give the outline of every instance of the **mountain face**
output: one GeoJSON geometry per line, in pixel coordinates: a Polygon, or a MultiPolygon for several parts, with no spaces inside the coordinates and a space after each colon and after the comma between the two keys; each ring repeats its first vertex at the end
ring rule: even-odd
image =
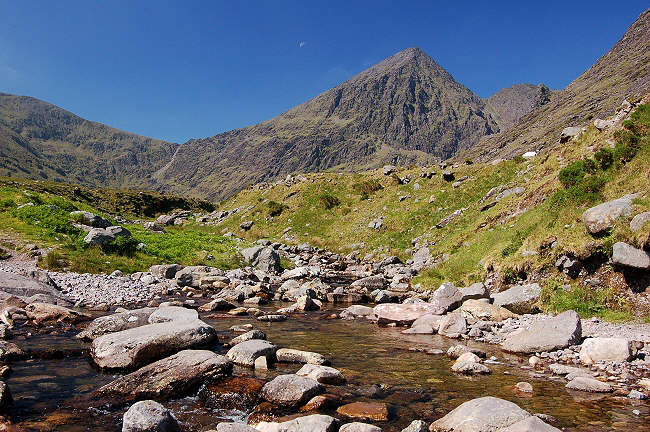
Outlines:
{"type": "Polygon", "coordinates": [[[530,112],[550,102],[552,95],[552,91],[543,84],[536,85],[528,84],[517,84],[503,89],[491,96],[486,100],[488,109],[497,122],[502,131],[514,125],[524,116],[530,112]]]}
{"type": "Polygon", "coordinates": [[[452,76],[418,48],[410,48],[394,55],[336,87],[272,119],[253,126],[224,133],[209,138],[192,140],[180,146],[172,161],[154,176],[163,187],[181,193],[189,186],[194,193],[210,198],[223,198],[253,183],[274,179],[292,172],[320,171],[335,167],[349,170],[375,167],[388,162],[431,162],[437,158],[445,159],[476,144],[481,137],[500,131],[497,123],[486,110],[486,102],[454,80],[452,76]]]}
{"type": "Polygon", "coordinates": [[[178,145],[121,131],[99,123],[88,121],[53,105],[34,98],[0,93],[0,175],[55,180],[95,187],[103,186],[129,188],[152,187],[151,174],[170,160],[178,145]]]}
{"type": "Polygon", "coordinates": [[[484,137],[478,145],[458,157],[475,157],[481,160],[509,157],[531,150],[537,151],[557,143],[561,130],[569,126],[585,126],[594,118],[605,118],[613,114],[625,98],[635,100],[650,92],[650,9],[642,14],[628,29],[622,39],[590,68],[571,83],[566,89],[552,93],[550,102],[545,104],[522,117],[518,123],[498,134],[484,137]]]}

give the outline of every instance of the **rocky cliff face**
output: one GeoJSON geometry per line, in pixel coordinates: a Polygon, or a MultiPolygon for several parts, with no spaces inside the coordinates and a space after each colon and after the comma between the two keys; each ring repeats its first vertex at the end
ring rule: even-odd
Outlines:
{"type": "Polygon", "coordinates": [[[189,185],[196,194],[213,198],[221,198],[253,183],[269,180],[296,171],[320,171],[335,167],[350,170],[373,167],[389,161],[405,163],[447,158],[477,143],[482,136],[499,132],[498,124],[486,110],[486,102],[454,80],[452,76],[418,48],[410,48],[394,55],[336,87],[277,117],[257,125],[228,132],[208,138],[189,141],[180,147],[173,161],[156,175],[157,181],[173,190],[184,191],[189,185]]]}
{"type": "Polygon", "coordinates": [[[516,124],[519,120],[532,111],[550,102],[553,92],[543,84],[536,85],[530,84],[518,84],[503,89],[491,96],[486,100],[488,109],[497,122],[502,131],[516,124]]]}

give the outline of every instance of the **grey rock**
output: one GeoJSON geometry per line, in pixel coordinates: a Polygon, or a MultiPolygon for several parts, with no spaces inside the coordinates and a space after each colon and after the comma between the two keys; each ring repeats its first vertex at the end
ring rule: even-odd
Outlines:
{"type": "Polygon", "coordinates": [[[157,308],[143,308],[130,311],[112,314],[96,318],[81,332],[75,337],[85,340],[93,340],[100,336],[137,327],[148,324],[150,316],[157,308]]]}
{"type": "Polygon", "coordinates": [[[258,430],[252,427],[242,423],[219,423],[216,427],[216,432],[259,432],[258,430]]]}
{"type": "Polygon", "coordinates": [[[264,385],[260,396],[267,401],[282,406],[294,407],[302,405],[314,396],[323,392],[324,390],[323,386],[313,379],[294,375],[280,375],[264,385]]]}
{"type": "Polygon", "coordinates": [[[410,325],[418,318],[426,314],[436,314],[438,307],[425,303],[401,304],[388,303],[375,306],[373,312],[376,317],[379,324],[387,324],[394,323],[400,325],[410,325]]]}
{"type": "Polygon", "coordinates": [[[183,266],[176,264],[165,264],[163,265],[155,265],[150,268],[150,272],[156,277],[160,279],[174,279],[177,272],[183,269],[183,266]]]}
{"type": "Polygon", "coordinates": [[[85,225],[97,228],[106,228],[112,225],[111,223],[105,219],[93,213],[85,211],[73,211],[69,214],[74,217],[72,218],[78,219],[85,225]]]}
{"type": "Polygon", "coordinates": [[[441,285],[431,296],[429,302],[433,306],[434,314],[441,315],[460,306],[463,296],[461,293],[452,283],[446,282],[441,285]]]}
{"type": "Polygon", "coordinates": [[[323,355],[318,353],[285,348],[277,349],[276,355],[277,361],[281,362],[296,363],[307,363],[317,365],[322,365],[330,363],[323,355]]]}
{"type": "Polygon", "coordinates": [[[630,228],[633,232],[637,232],[641,230],[646,223],[650,222],[650,210],[636,215],[633,217],[629,224],[630,228]]]}
{"type": "Polygon", "coordinates": [[[519,314],[533,313],[539,311],[537,304],[541,291],[540,284],[534,283],[532,284],[522,285],[518,285],[504,291],[492,295],[491,297],[494,305],[503,307],[514,313],[519,314]]]}
{"type": "Polygon", "coordinates": [[[594,393],[608,393],[613,391],[613,387],[609,384],[589,377],[580,376],[572,379],[566,386],[567,390],[568,389],[587,392],[594,393]]]}
{"type": "Polygon", "coordinates": [[[258,340],[266,340],[267,337],[264,331],[258,330],[251,330],[232,339],[230,343],[231,346],[234,346],[245,341],[257,339],[258,340]]]}
{"type": "Polygon", "coordinates": [[[311,378],[323,384],[332,384],[336,385],[344,383],[346,380],[343,374],[338,370],[334,368],[326,366],[311,364],[305,364],[295,375],[311,378]]]}
{"type": "Polygon", "coordinates": [[[630,342],[627,338],[611,337],[597,337],[586,339],[583,343],[579,355],[580,360],[583,364],[590,365],[599,362],[626,362],[630,360],[632,356],[632,351],[630,342]]]}
{"type": "Polygon", "coordinates": [[[512,425],[503,429],[500,429],[499,432],[561,432],[561,430],[550,425],[541,420],[540,418],[535,415],[533,415],[512,425]]]}
{"type": "Polygon", "coordinates": [[[196,310],[175,306],[162,306],[155,309],[148,318],[148,323],[150,324],[174,321],[193,321],[198,320],[198,313],[196,310]]]}
{"type": "Polygon", "coordinates": [[[252,339],[240,343],[234,346],[227,352],[226,357],[236,364],[251,367],[253,367],[257,358],[262,356],[267,358],[268,362],[274,360],[276,351],[277,350],[276,346],[265,340],[256,339],[252,339]]]}
{"type": "Polygon", "coordinates": [[[421,420],[415,420],[410,423],[408,427],[404,428],[401,432],[427,432],[429,431],[427,423],[421,420]]]}
{"type": "Polygon", "coordinates": [[[644,270],[650,270],[650,253],[634,247],[622,242],[618,242],[614,244],[613,249],[612,262],[617,265],[644,270]]]}
{"type": "Polygon", "coordinates": [[[571,345],[575,345],[580,343],[582,335],[582,328],[580,318],[575,311],[567,311],[560,314],[555,317],[535,322],[528,328],[518,330],[507,336],[502,344],[502,348],[507,351],[512,352],[530,354],[538,352],[553,351],[566,348],[571,345]]]}
{"type": "Polygon", "coordinates": [[[577,136],[581,133],[581,128],[576,126],[572,127],[568,127],[562,130],[560,137],[560,143],[565,143],[569,141],[571,139],[577,136]]]}
{"type": "Polygon", "coordinates": [[[169,410],[157,402],[150,400],[144,400],[136,403],[128,409],[123,418],[122,432],[180,432],[180,426],[169,410]]]}
{"type": "Polygon", "coordinates": [[[508,401],[489,396],[471,400],[462,404],[440,419],[432,423],[430,427],[430,431],[439,432],[496,432],[528,418],[530,414],[513,403],[508,401]]]}
{"type": "Polygon", "coordinates": [[[395,166],[391,165],[385,165],[382,169],[383,174],[385,175],[389,175],[395,172],[396,168],[395,166]]]}
{"type": "Polygon", "coordinates": [[[292,420],[280,423],[277,432],[336,432],[338,428],[339,422],[338,420],[330,416],[319,414],[310,415],[299,417],[292,420]]]}
{"type": "Polygon", "coordinates": [[[438,334],[448,337],[452,338],[456,338],[463,334],[467,333],[467,323],[465,319],[461,314],[455,313],[448,313],[441,321],[438,330],[438,334]]]}
{"type": "Polygon", "coordinates": [[[487,289],[482,282],[478,282],[468,286],[470,287],[459,288],[462,297],[461,299],[461,303],[467,300],[474,299],[481,299],[488,298],[489,296],[487,289]]]}
{"type": "Polygon", "coordinates": [[[609,229],[613,226],[617,219],[630,216],[632,209],[632,201],[635,195],[627,195],[618,199],[603,203],[594,207],[588,209],[583,213],[582,218],[584,224],[588,232],[592,234],[599,234],[609,229]]]}
{"type": "Polygon", "coordinates": [[[242,250],[242,255],[250,264],[263,271],[267,272],[278,273],[282,271],[280,264],[280,255],[271,247],[255,246],[253,247],[242,250]]]}
{"type": "Polygon", "coordinates": [[[348,423],[342,426],[339,430],[339,432],[382,432],[382,429],[376,426],[370,424],[358,422],[351,422],[353,423],[348,423]]]}

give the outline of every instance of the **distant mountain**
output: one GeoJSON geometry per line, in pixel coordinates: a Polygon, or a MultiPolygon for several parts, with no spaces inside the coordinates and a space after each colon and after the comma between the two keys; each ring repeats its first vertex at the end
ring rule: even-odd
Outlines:
{"type": "Polygon", "coordinates": [[[503,89],[486,99],[488,111],[493,115],[502,131],[514,125],[524,116],[535,109],[540,107],[550,102],[552,95],[552,91],[543,84],[536,85],[530,84],[518,84],[503,89]]]}
{"type": "Polygon", "coordinates": [[[250,184],[274,179],[292,172],[320,171],[335,168],[350,170],[375,167],[388,162],[431,162],[436,159],[445,159],[476,144],[481,137],[499,132],[497,123],[488,112],[484,101],[458,82],[446,71],[418,48],[409,48],[392,56],[334,88],[272,119],[253,126],[224,133],[208,138],[188,141],[179,148],[172,161],[155,175],[159,183],[178,193],[190,189],[199,195],[214,198],[225,197],[250,184]]]}
{"type": "Polygon", "coordinates": [[[155,185],[150,175],[170,160],[178,145],[121,131],[102,124],[86,120],[51,104],[34,98],[0,93],[0,175],[62,181],[96,187],[150,188],[155,185]]]}
{"type": "Polygon", "coordinates": [[[498,134],[484,137],[477,146],[463,153],[462,157],[476,157],[480,160],[508,157],[530,150],[540,150],[556,143],[563,128],[570,126],[583,126],[591,122],[593,118],[603,118],[611,115],[624,99],[637,99],[650,91],[650,9],[642,14],[628,29],[624,35],[609,52],[604,55],[590,68],[571,83],[566,89],[553,92],[550,102],[539,107],[522,117],[518,123],[498,134]]]}

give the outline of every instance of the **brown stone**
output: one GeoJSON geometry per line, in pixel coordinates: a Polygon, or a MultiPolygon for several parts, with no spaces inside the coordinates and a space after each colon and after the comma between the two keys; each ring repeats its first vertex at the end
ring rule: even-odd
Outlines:
{"type": "Polygon", "coordinates": [[[314,397],[305,404],[300,410],[301,412],[321,410],[331,409],[341,404],[341,400],[338,396],[331,394],[323,394],[314,397]]]}
{"type": "Polygon", "coordinates": [[[370,421],[387,421],[389,416],[388,407],[385,403],[373,402],[356,402],[348,404],[342,406],[337,409],[337,413],[338,413],[349,418],[370,421]]]}
{"type": "Polygon", "coordinates": [[[214,384],[210,384],[203,388],[199,393],[199,397],[207,407],[214,409],[228,409],[251,410],[257,405],[260,392],[266,381],[250,377],[232,376],[214,384]]]}

